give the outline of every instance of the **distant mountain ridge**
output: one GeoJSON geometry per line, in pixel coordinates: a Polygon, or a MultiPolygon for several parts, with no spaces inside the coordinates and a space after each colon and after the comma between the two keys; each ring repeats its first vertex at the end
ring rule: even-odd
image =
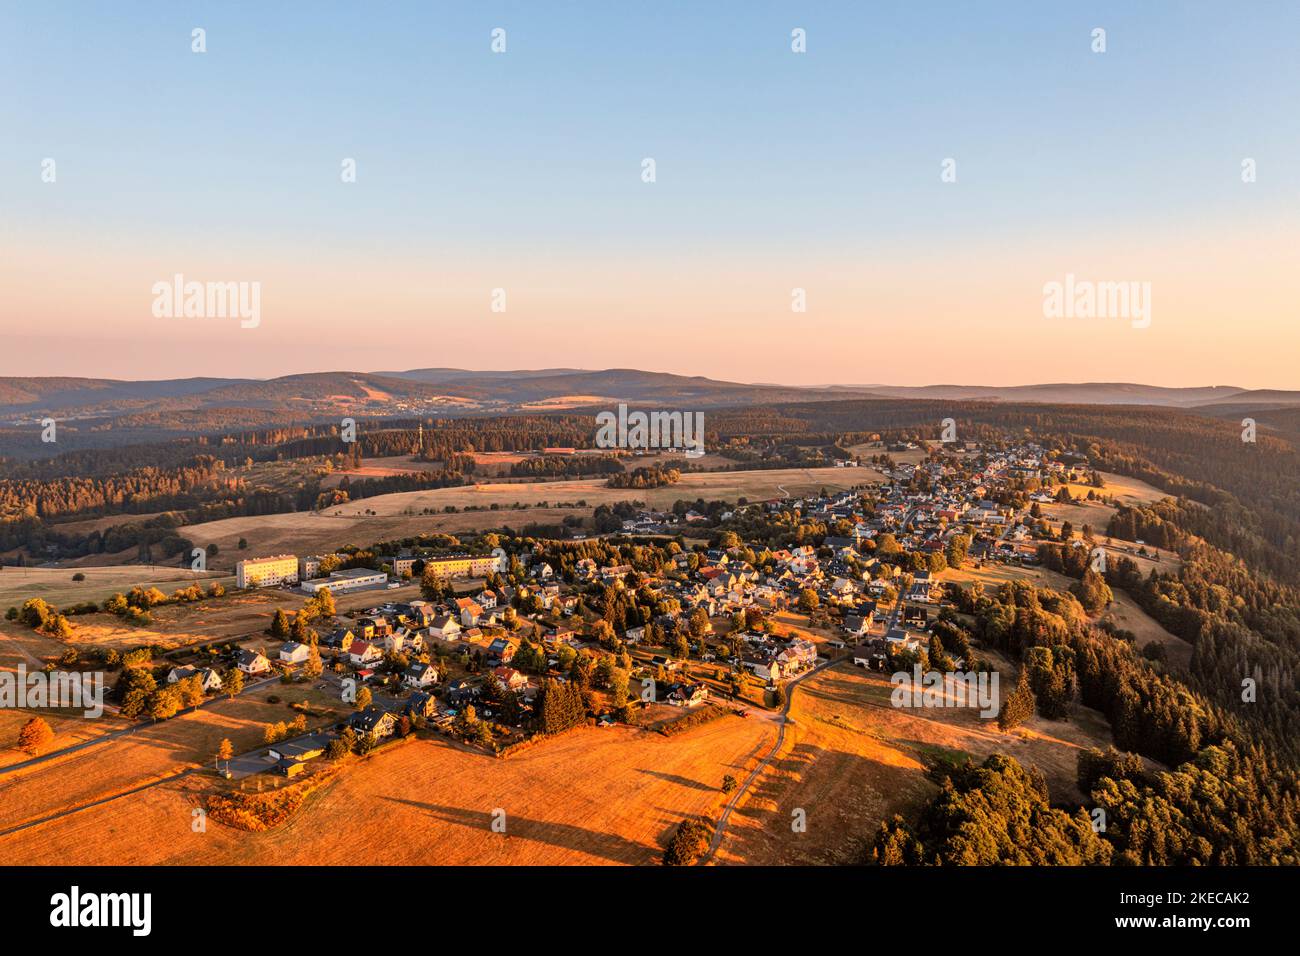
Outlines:
{"type": "MultiPolygon", "coordinates": [[[[927,398],[969,401],[990,400],[994,401],[1081,404],[1147,404],[1178,407],[1192,407],[1197,405],[1233,401],[1252,394],[1250,390],[1235,386],[1169,387],[1126,383],[1047,383],[1021,386],[975,386],[953,385],[909,386],[871,385],[853,386],[830,386],[833,390],[845,387],[869,390],[890,397],[927,398]]],[[[1274,391],[1275,396],[1291,396],[1290,401],[1300,401],[1300,392],[1274,391]]]]}
{"type": "Polygon", "coordinates": [[[1300,390],[1252,390],[1234,386],[1161,387],[1130,383],[1052,383],[1012,386],[946,385],[910,386],[834,384],[815,387],[744,383],[628,368],[593,370],[566,368],[482,371],[445,367],[369,372],[336,371],[295,374],[268,379],[230,378],[189,378],[143,381],[63,377],[0,377],[0,416],[11,422],[47,415],[86,419],[129,415],[194,413],[206,409],[278,410],[294,421],[340,414],[473,414],[574,409],[624,401],[685,409],[851,398],[902,398],[1020,403],[1151,405],[1189,409],[1240,405],[1279,407],[1300,406],[1300,390]]]}

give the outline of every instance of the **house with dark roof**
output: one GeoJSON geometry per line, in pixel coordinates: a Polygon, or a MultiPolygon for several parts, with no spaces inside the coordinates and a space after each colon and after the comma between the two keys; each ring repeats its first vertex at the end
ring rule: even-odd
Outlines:
{"type": "Polygon", "coordinates": [[[402,683],[408,687],[417,688],[426,688],[437,682],[440,677],[436,666],[430,663],[423,663],[417,662],[407,667],[403,674],[402,683]]]}
{"type": "Polygon", "coordinates": [[[352,714],[348,721],[348,725],[360,736],[365,737],[369,736],[377,740],[390,736],[396,731],[396,720],[393,714],[372,705],[363,710],[352,714]]]}
{"type": "Polygon", "coordinates": [[[436,700],[432,694],[422,690],[416,690],[408,697],[402,712],[409,717],[416,717],[429,718],[437,713],[436,700]]]}
{"type": "Polygon", "coordinates": [[[271,663],[261,652],[244,649],[239,652],[237,659],[237,665],[239,670],[248,675],[255,675],[267,673],[271,670],[271,663]]]}

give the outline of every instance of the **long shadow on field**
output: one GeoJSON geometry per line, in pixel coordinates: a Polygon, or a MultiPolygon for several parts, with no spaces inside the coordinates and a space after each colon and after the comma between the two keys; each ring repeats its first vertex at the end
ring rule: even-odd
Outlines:
{"type": "Polygon", "coordinates": [[[739,857],[743,862],[773,865],[828,863],[865,863],[877,825],[897,811],[909,808],[928,789],[922,775],[916,770],[891,765],[855,754],[799,743],[789,753],[774,761],[756,783],[746,802],[735,811],[722,844],[722,853],[739,857]],[[798,833],[793,828],[796,810],[802,810],[807,830],[798,833]]]}
{"type": "Polygon", "coordinates": [[[698,781],[683,776],[642,768],[637,772],[655,777],[662,780],[692,789],[704,791],[711,791],[716,789],[698,781]]]}
{"type": "Polygon", "coordinates": [[[459,808],[392,797],[383,797],[383,799],[413,807],[427,812],[435,818],[481,832],[489,838],[532,840],[599,857],[618,863],[635,865],[651,862],[658,849],[609,833],[604,833],[572,825],[528,818],[508,813],[506,819],[507,833],[493,833],[492,828],[493,817],[491,812],[459,808]]]}

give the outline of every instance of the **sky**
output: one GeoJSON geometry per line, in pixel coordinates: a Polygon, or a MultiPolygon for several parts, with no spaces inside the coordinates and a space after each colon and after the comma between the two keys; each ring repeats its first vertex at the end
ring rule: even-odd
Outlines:
{"type": "Polygon", "coordinates": [[[299,372],[448,366],[480,369],[633,367],[756,383],[1022,384],[1065,380],[1300,389],[1300,3],[730,2],[696,3],[17,3],[0,3],[0,375],[268,377],[299,372]],[[257,319],[166,313],[156,285],[184,281],[257,283],[257,319]],[[1044,288],[1073,276],[1075,284],[1134,283],[1129,308],[1116,314],[1048,314],[1044,288]],[[792,51],[793,30],[804,30],[806,53],[792,51]],[[207,52],[192,51],[194,28],[202,28],[207,52]],[[492,51],[495,29],[504,30],[505,52],[492,51]]]}

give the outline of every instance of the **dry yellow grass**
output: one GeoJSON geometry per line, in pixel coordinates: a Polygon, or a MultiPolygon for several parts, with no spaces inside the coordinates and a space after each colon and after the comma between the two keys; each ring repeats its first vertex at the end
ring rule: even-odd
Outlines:
{"type": "Polygon", "coordinates": [[[1192,645],[1170,633],[1138,606],[1129,595],[1120,590],[1114,590],[1114,604],[1102,616],[1102,620],[1108,620],[1118,627],[1133,632],[1136,638],[1136,645],[1140,649],[1151,643],[1164,645],[1167,664],[1174,669],[1185,670],[1191,665],[1192,645]]]}
{"type": "Polygon", "coordinates": [[[213,783],[193,776],[0,838],[0,856],[15,863],[126,864],[514,864],[647,864],[657,862],[671,830],[684,816],[715,811],[721,802],[720,783],[727,772],[740,777],[745,765],[772,742],[774,730],[767,720],[726,717],[672,738],[628,728],[582,728],[504,760],[468,753],[440,740],[412,740],[346,768],[336,781],[311,797],[288,824],[266,833],[238,832],[210,822],[205,834],[190,831],[190,813],[213,783]],[[489,825],[495,809],[505,810],[506,833],[493,833],[489,825]]]}
{"type": "Polygon", "coordinates": [[[40,597],[57,606],[86,601],[101,601],[117,591],[126,591],[135,586],[155,586],[167,593],[194,583],[206,586],[214,581],[233,587],[233,578],[214,572],[198,573],[185,569],[143,565],[115,565],[100,567],[30,568],[3,567],[0,571],[0,610],[33,597],[40,597]],[[85,581],[73,582],[73,574],[85,574],[85,581]]]}
{"type": "Polygon", "coordinates": [[[1138,479],[1107,472],[1100,472],[1105,486],[1101,489],[1092,489],[1091,486],[1074,483],[1068,485],[1071,495],[1075,497],[1086,496],[1089,490],[1096,490],[1100,493],[1116,499],[1121,504],[1129,505],[1140,504],[1148,504],[1170,496],[1166,492],[1138,479]]]}
{"type": "MultiPolygon", "coordinates": [[[[222,738],[230,738],[237,754],[262,745],[264,724],[292,720],[297,714],[287,704],[304,699],[315,705],[336,705],[342,714],[342,705],[303,685],[286,686],[275,682],[232,699],[223,698],[209,707],[144,728],[136,733],[6,774],[0,780],[0,831],[103,799],[177,773],[211,764],[222,738]],[[275,705],[267,701],[271,695],[281,698],[275,705]]],[[[62,820],[73,820],[82,813],[120,813],[137,796],[131,795],[97,809],[80,811],[62,820]]],[[[0,838],[0,857],[7,857],[6,842],[26,834],[37,835],[48,826],[57,829],[63,821],[56,821],[0,838]]],[[[104,717],[99,733],[122,729],[127,722],[104,717]]]]}
{"type": "Polygon", "coordinates": [[[935,792],[935,785],[924,775],[928,761],[939,755],[958,757],[966,753],[978,761],[995,752],[1007,753],[1043,771],[1054,799],[1080,799],[1074,780],[1077,756],[1082,748],[1107,745],[1112,738],[1101,714],[1076,706],[1068,723],[1035,719],[1010,734],[1000,733],[994,721],[981,718],[975,710],[959,708],[899,709],[891,705],[889,675],[860,670],[843,663],[811,678],[795,690],[791,713],[796,722],[788,728],[783,749],[732,815],[716,860],[720,864],[851,864],[865,861],[878,824],[896,813],[910,814],[935,792]],[[796,832],[792,825],[797,809],[806,813],[807,832],[796,832]]]}
{"type": "Polygon", "coordinates": [[[62,711],[42,710],[38,713],[31,711],[5,708],[0,710],[0,768],[31,759],[31,755],[16,748],[16,742],[20,729],[31,717],[37,715],[45,719],[55,734],[54,739],[44,752],[50,752],[94,738],[118,726],[114,721],[84,718],[69,710],[62,711]]]}

